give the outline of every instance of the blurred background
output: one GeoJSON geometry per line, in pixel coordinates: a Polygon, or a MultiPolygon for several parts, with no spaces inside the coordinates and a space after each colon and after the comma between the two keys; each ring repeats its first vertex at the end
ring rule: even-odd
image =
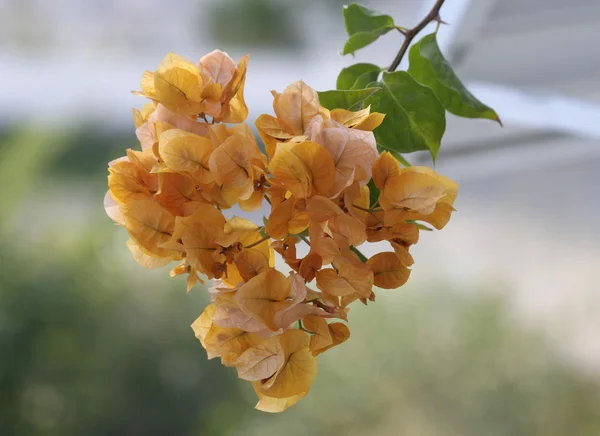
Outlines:
{"type": "MultiPolygon", "coordinates": [[[[251,52],[246,93],[251,123],[260,114],[272,110],[270,92],[301,78],[318,90],[333,89],[339,69],[358,61],[389,65],[402,40],[392,32],[354,58],[338,55],[345,38],[340,0],[102,0],[0,0],[0,435],[289,435],[531,436],[600,435],[600,231],[600,171],[600,4],[595,0],[447,0],[441,17],[450,24],[439,30],[442,48],[473,93],[499,112],[504,129],[488,121],[460,120],[448,115],[448,129],[436,169],[462,184],[455,216],[442,233],[424,234],[414,250],[415,264],[410,282],[398,291],[380,291],[375,304],[351,308],[352,340],[319,358],[319,374],[309,396],[292,409],[275,416],[254,411],[255,397],[250,386],[217,361],[210,361],[189,327],[209,300],[200,286],[186,295],[184,280],[168,278],[168,269],[145,270],[134,262],[124,244],[128,236],[105,216],[102,203],[106,187],[107,162],[137,145],[130,110],[144,101],[131,95],[144,69],[154,69],[169,50],[194,60],[217,47],[235,57],[251,52]]],[[[366,5],[394,16],[399,25],[413,26],[433,4],[432,0],[363,0],[366,5]]],[[[411,155],[412,163],[429,164],[425,156],[411,155]]]]}

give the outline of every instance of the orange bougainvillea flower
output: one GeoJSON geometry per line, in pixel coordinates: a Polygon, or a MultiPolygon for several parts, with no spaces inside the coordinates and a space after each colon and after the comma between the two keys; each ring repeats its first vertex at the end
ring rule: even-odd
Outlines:
{"type": "Polygon", "coordinates": [[[331,156],[325,148],[314,142],[307,141],[303,142],[293,142],[281,144],[269,164],[268,169],[273,176],[272,182],[279,185],[298,198],[307,198],[316,194],[328,194],[332,191],[335,181],[335,165],[331,156]]]}
{"type": "MultiPolygon", "coordinates": [[[[162,104],[155,105],[145,105],[146,111],[148,113],[147,117],[142,116],[136,124],[136,135],[141,145],[142,149],[156,148],[158,144],[158,136],[164,131],[173,128],[179,129],[201,136],[208,136],[209,124],[198,121],[192,117],[176,113],[168,109],[162,104]],[[143,121],[143,123],[138,125],[139,121],[143,121]]],[[[134,119],[136,117],[134,112],[134,119]]]]}
{"type": "Polygon", "coordinates": [[[353,129],[368,131],[372,131],[376,128],[383,122],[385,115],[380,113],[375,112],[371,113],[369,105],[367,108],[354,112],[343,109],[335,109],[330,112],[331,119],[336,122],[353,129]]]}
{"type": "Polygon", "coordinates": [[[141,91],[135,93],[149,98],[161,104],[171,111],[187,116],[196,116],[207,115],[213,117],[216,121],[238,123],[244,121],[248,113],[243,94],[248,59],[248,55],[244,56],[236,67],[234,62],[226,53],[216,50],[201,58],[198,65],[174,53],[169,53],[163,60],[155,72],[146,71],[142,77],[141,84],[141,91]]]}
{"type": "Polygon", "coordinates": [[[282,93],[272,92],[274,98],[273,107],[276,117],[269,115],[262,115],[255,121],[258,131],[265,144],[267,152],[270,157],[274,156],[278,143],[287,141],[295,137],[304,135],[306,129],[313,118],[319,115],[325,118],[329,118],[329,111],[320,105],[317,92],[302,81],[298,81],[286,88],[282,93]]]}
{"type": "Polygon", "coordinates": [[[214,304],[209,304],[200,317],[192,324],[192,328],[196,336],[207,351],[209,360],[215,357],[220,357],[224,365],[233,366],[241,354],[251,347],[260,343],[262,339],[256,334],[237,328],[220,327],[212,321],[217,309],[214,304]]]}
{"type": "Polygon", "coordinates": [[[257,203],[262,206],[262,196],[249,201],[256,191],[257,182],[266,182],[265,171],[266,160],[260,151],[248,126],[244,124],[228,129],[211,127],[211,137],[216,146],[210,157],[208,165],[215,182],[221,186],[221,195],[228,205],[232,205],[242,201],[247,208],[253,208],[257,203]]]}
{"type": "Polygon", "coordinates": [[[414,260],[409,250],[419,241],[420,230],[441,229],[449,222],[458,190],[457,184],[426,167],[402,167],[389,152],[379,154],[373,132],[386,117],[366,107],[353,111],[342,108],[329,110],[320,105],[318,92],[299,80],[280,93],[272,91],[274,115],[260,115],[255,123],[264,144],[264,154],[249,126],[244,122],[249,112],[243,97],[248,56],[235,63],[226,53],[216,50],[204,56],[196,64],[170,52],[155,71],[143,73],[139,94],[152,100],[132,112],[140,146],[108,164],[108,191],[103,199],[107,215],[129,233],[128,248],[134,260],[145,268],[158,268],[171,264],[171,277],[184,276],[188,292],[206,279],[212,280],[209,291],[211,302],[191,326],[210,359],[219,357],[224,365],[236,369],[238,377],[251,383],[258,397],[257,409],[268,412],[281,412],[306,397],[317,374],[317,356],[349,340],[348,315],[353,302],[374,303],[377,288],[396,289],[407,283],[414,260]],[[371,253],[368,259],[361,251],[364,243],[386,241],[387,251],[371,253]],[[263,221],[259,223],[235,216],[238,207],[245,211],[262,211],[263,221]],[[281,272],[275,268],[275,252],[283,261],[281,272]]]}
{"type": "Polygon", "coordinates": [[[374,276],[372,270],[367,266],[360,266],[343,257],[339,257],[334,260],[332,264],[334,268],[324,269],[316,273],[317,286],[330,298],[345,307],[351,302],[361,298],[370,298],[374,281],[374,276]],[[337,297],[340,297],[339,302],[337,297]]]}
{"type": "Polygon", "coordinates": [[[371,178],[372,167],[378,155],[375,139],[372,132],[350,129],[339,124],[338,126],[328,127],[313,132],[312,140],[321,145],[329,152],[333,159],[335,167],[336,174],[334,186],[332,190],[332,195],[338,195],[344,189],[356,181],[364,186],[371,178]]]}
{"type": "Polygon", "coordinates": [[[160,103],[172,111],[185,115],[190,115],[199,114],[203,111],[202,100],[202,93],[204,85],[203,81],[199,74],[198,66],[194,64],[190,61],[174,53],[169,53],[160,64],[156,72],[146,71],[142,77],[140,94],[160,103]]]}
{"type": "Polygon", "coordinates": [[[444,197],[449,196],[446,202],[451,205],[456,197],[457,185],[447,179],[437,175],[432,171],[419,170],[419,167],[412,167],[402,170],[397,160],[392,157],[390,153],[384,152],[373,167],[373,177],[375,184],[381,191],[379,201],[384,209],[403,209],[425,215],[431,214],[440,200],[444,197]]]}
{"type": "Polygon", "coordinates": [[[259,320],[272,330],[277,331],[278,327],[275,322],[275,317],[277,313],[286,310],[292,303],[286,300],[289,296],[291,288],[289,283],[283,274],[273,269],[268,269],[254,277],[240,287],[236,293],[236,301],[241,310],[247,314],[259,320]]]}
{"type": "Polygon", "coordinates": [[[309,347],[312,353],[316,356],[330,349],[331,348],[344,342],[350,337],[350,332],[348,328],[345,324],[339,322],[329,323],[322,317],[308,316],[303,319],[303,324],[305,329],[314,334],[311,337],[309,347]]]}
{"type": "MultiPolygon", "coordinates": [[[[258,381],[253,382],[253,386],[262,402],[264,398],[281,399],[288,399],[300,396],[300,398],[308,393],[308,392],[317,372],[317,361],[309,349],[309,337],[305,332],[295,329],[291,329],[286,331],[278,337],[283,353],[283,357],[282,364],[273,375],[268,378],[258,381]]],[[[280,411],[278,410],[269,410],[269,407],[263,406],[259,402],[258,409],[268,411],[280,411]]]]}
{"type": "Polygon", "coordinates": [[[215,148],[210,139],[178,129],[171,129],[162,133],[159,138],[159,156],[164,166],[162,171],[180,173],[190,178],[198,184],[206,186],[210,184],[214,176],[210,173],[209,164],[209,160],[215,148]]]}

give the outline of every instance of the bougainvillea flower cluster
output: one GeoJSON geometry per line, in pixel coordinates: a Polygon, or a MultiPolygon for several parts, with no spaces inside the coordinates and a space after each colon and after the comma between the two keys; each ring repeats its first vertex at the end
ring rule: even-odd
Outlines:
{"type": "Polygon", "coordinates": [[[349,339],[348,314],[351,303],[375,301],[374,288],[395,289],[407,283],[413,259],[409,251],[427,224],[441,230],[450,219],[458,186],[427,167],[402,167],[389,152],[379,154],[373,132],[384,119],[384,114],[371,112],[369,106],[357,111],[323,108],[315,91],[300,80],[279,93],[273,91],[273,115],[260,115],[254,124],[264,144],[264,153],[246,121],[248,110],[243,96],[248,55],[236,63],[225,53],[217,50],[201,58],[196,64],[174,54],[167,55],[155,72],[144,72],[138,94],[151,100],[140,110],[134,108],[134,121],[141,148],[127,150],[126,155],[109,163],[108,187],[105,202],[106,213],[129,233],[127,245],[135,260],[146,268],[158,268],[177,261],[170,274],[187,276],[187,290],[209,278],[211,301],[191,327],[210,358],[219,357],[224,365],[236,368],[239,378],[250,381],[259,399],[257,409],[270,412],[281,412],[306,396],[317,373],[317,356],[349,339]],[[245,211],[264,210],[265,222],[258,224],[239,217],[227,219],[222,211],[236,206],[245,211]],[[386,241],[387,250],[367,258],[359,251],[361,244],[386,241]],[[310,245],[307,254],[299,257],[298,243],[310,245]],[[275,255],[280,257],[285,269],[275,270],[275,255]]]}

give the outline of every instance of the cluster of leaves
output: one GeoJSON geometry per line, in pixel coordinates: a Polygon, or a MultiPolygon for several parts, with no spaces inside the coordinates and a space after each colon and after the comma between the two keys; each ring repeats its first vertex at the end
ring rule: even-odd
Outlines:
{"type": "MultiPolygon", "coordinates": [[[[430,87],[418,83],[408,72],[385,73],[379,83],[380,68],[359,63],[342,71],[337,90],[318,93],[300,80],[279,93],[272,91],[274,115],[262,114],[255,123],[267,154],[261,152],[249,126],[243,122],[249,114],[243,96],[248,56],[243,57],[237,65],[228,55],[216,49],[195,63],[170,53],[154,72],[144,72],[139,93],[152,101],[133,113],[141,150],[127,150],[127,155],[110,163],[105,208],[110,217],[129,231],[128,246],[137,262],[150,269],[179,261],[170,276],[187,275],[188,292],[203,277],[213,280],[212,302],[191,327],[211,358],[220,357],[223,365],[235,367],[240,378],[251,382],[259,398],[258,409],[274,413],[284,410],[306,396],[318,370],[316,356],[350,338],[347,317],[350,303],[375,301],[374,286],[393,290],[407,283],[413,259],[408,249],[418,241],[420,229],[431,230],[423,222],[441,230],[449,221],[458,189],[457,184],[426,167],[401,167],[398,152],[429,149],[435,158],[445,123],[442,99],[449,92],[434,75],[430,87]],[[262,227],[237,216],[227,220],[221,211],[237,205],[246,212],[261,209],[265,203],[270,210],[262,227]],[[387,241],[390,249],[367,258],[357,248],[364,243],[387,241]],[[287,275],[274,268],[276,252],[290,269],[287,275]],[[311,247],[305,256],[299,256],[296,247],[301,241],[311,247]]],[[[389,20],[354,4],[345,10],[353,47],[361,47],[377,39],[390,25],[389,20]]]]}
{"type": "MultiPolygon", "coordinates": [[[[378,92],[370,93],[364,102],[375,110],[386,114],[386,119],[375,133],[379,149],[389,151],[395,154],[424,150],[429,151],[435,161],[439,151],[446,124],[445,111],[461,117],[474,118],[484,118],[501,122],[495,111],[481,102],[470,93],[458,78],[441,52],[437,42],[436,32],[425,36],[409,49],[409,71],[390,71],[377,65],[368,63],[358,63],[343,69],[338,77],[336,86],[338,90],[357,93],[366,93],[374,88],[378,88],[378,92]]],[[[355,4],[351,4],[344,9],[345,23],[349,38],[343,49],[343,54],[350,54],[373,43],[381,36],[393,30],[406,34],[407,30],[395,24],[392,17],[355,4]]]]}

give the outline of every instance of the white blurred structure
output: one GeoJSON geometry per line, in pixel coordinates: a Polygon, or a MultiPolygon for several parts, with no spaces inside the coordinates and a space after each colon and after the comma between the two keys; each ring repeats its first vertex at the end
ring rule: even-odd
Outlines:
{"type": "MultiPolygon", "coordinates": [[[[489,122],[450,119],[443,154],[491,154],[501,148],[503,165],[495,158],[492,171],[519,168],[519,159],[529,161],[540,155],[541,141],[546,155],[542,163],[600,157],[600,148],[594,145],[600,135],[600,92],[597,87],[600,67],[600,45],[595,43],[600,35],[600,4],[595,0],[476,0],[447,0],[442,9],[442,18],[450,24],[441,28],[439,33],[442,48],[475,95],[498,111],[505,125],[504,130],[489,122]],[[565,136],[570,145],[565,153],[565,136]]],[[[140,72],[158,64],[167,51],[174,51],[195,59],[216,45],[206,29],[210,14],[203,13],[218,3],[213,0],[174,0],[168,3],[155,0],[116,0],[82,2],[78,0],[2,0],[0,19],[0,70],[4,84],[0,108],[0,120],[5,122],[34,116],[50,123],[58,119],[102,119],[104,123],[124,126],[129,120],[129,106],[141,104],[127,92],[138,87],[140,72]]],[[[269,89],[279,89],[300,77],[319,90],[332,88],[339,69],[356,61],[369,61],[384,65],[390,62],[401,41],[399,33],[386,35],[371,48],[359,51],[355,60],[337,55],[345,39],[341,12],[316,0],[285,1],[293,11],[297,29],[305,40],[304,50],[287,53],[264,50],[252,53],[246,98],[254,116],[270,109],[269,89]]],[[[365,0],[366,5],[393,15],[398,22],[409,25],[419,20],[433,4],[433,0],[365,0]]],[[[445,157],[439,161],[446,166],[454,163],[445,157]]]]}

